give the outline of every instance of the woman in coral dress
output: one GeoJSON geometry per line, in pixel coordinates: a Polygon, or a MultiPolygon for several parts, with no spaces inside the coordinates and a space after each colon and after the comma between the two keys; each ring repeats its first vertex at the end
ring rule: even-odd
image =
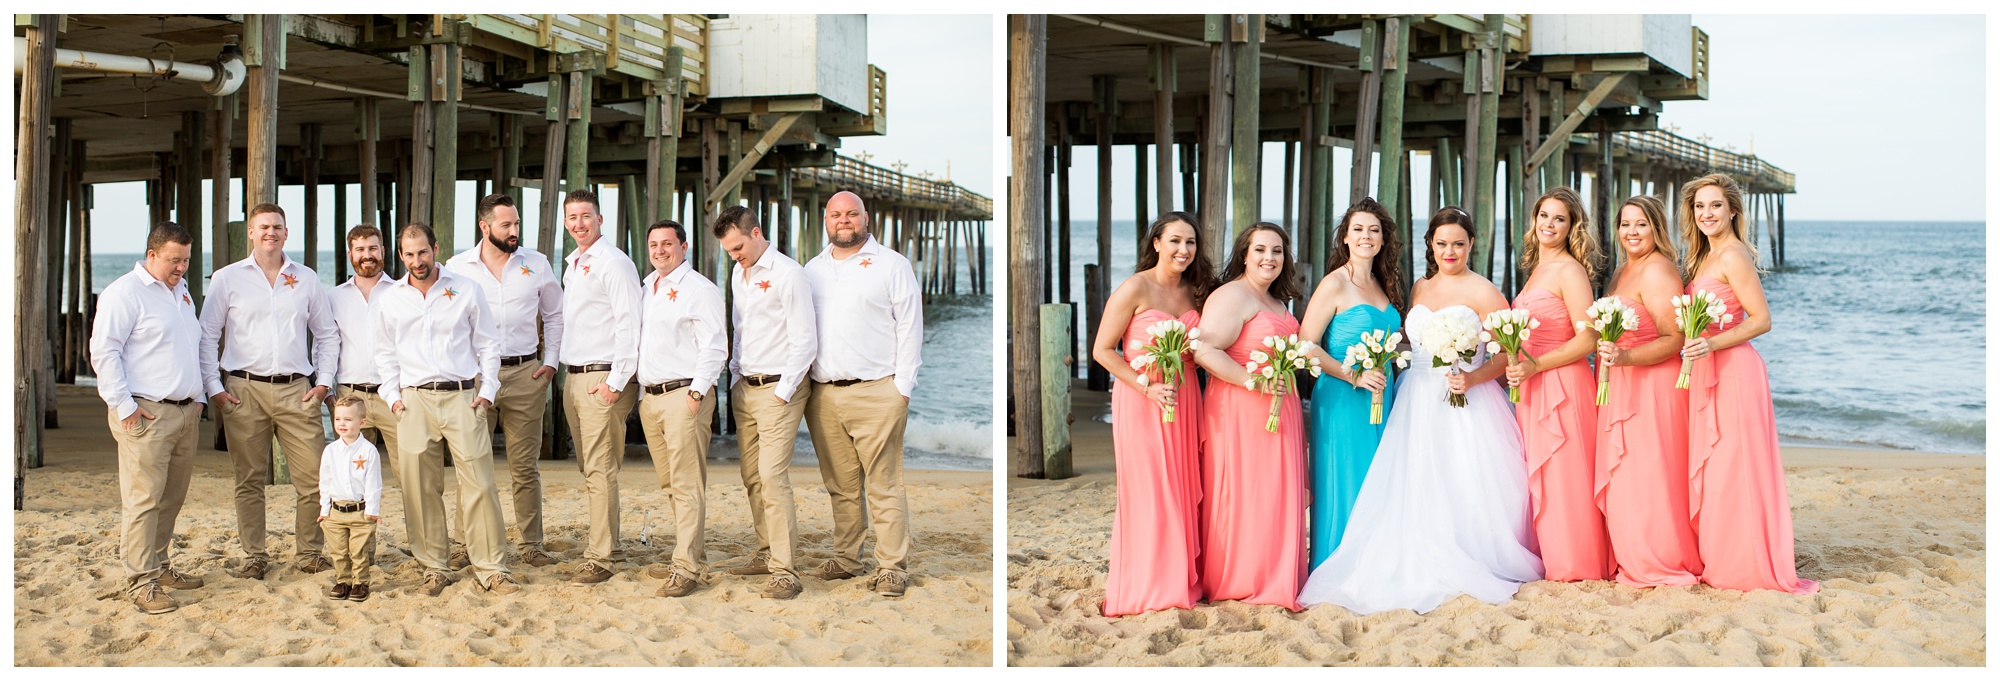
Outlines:
{"type": "Polygon", "coordinates": [[[1546,578],[1555,581],[1607,580],[1612,576],[1609,538],[1595,498],[1597,409],[1595,403],[1595,377],[1586,358],[1595,347],[1592,334],[1577,334],[1572,321],[1582,319],[1593,298],[1591,281],[1601,265],[1602,253],[1579,196],[1569,187],[1556,187],[1538,199],[1523,243],[1536,245],[1524,250],[1521,266],[1528,275],[1512,307],[1528,311],[1539,324],[1522,346],[1528,356],[1506,370],[1509,383],[1520,388],[1520,401],[1516,408],[1527,464],[1527,485],[1546,578]]]}
{"type": "Polygon", "coordinates": [[[1322,347],[1315,350],[1325,372],[1315,382],[1310,405],[1309,464],[1311,482],[1310,565],[1316,568],[1338,545],[1354,502],[1374,456],[1385,425],[1368,423],[1375,395],[1381,395],[1385,420],[1395,395],[1383,369],[1342,368],[1346,348],[1360,342],[1362,334],[1377,331],[1400,332],[1403,300],[1399,229],[1384,207],[1371,198],[1363,198],[1347,211],[1335,233],[1328,273],[1317,287],[1303,316],[1301,337],[1322,347]]]}
{"type": "Polygon", "coordinates": [[[1681,191],[1683,241],[1690,245],[1684,267],[1692,278],[1687,291],[1710,291],[1725,303],[1733,323],[1710,326],[1701,337],[1685,339],[1681,354],[1693,360],[1689,405],[1689,508],[1704,566],[1700,581],[1714,587],[1738,590],[1767,589],[1803,594],[1817,592],[1818,583],[1797,577],[1794,561],[1793,531],[1766,365],[1749,341],[1771,329],[1769,310],[1756,269],[1757,256],[1743,237],[1742,194],[1735,182],[1725,175],[1708,175],[1688,183],[1681,191]]]}
{"type": "Polygon", "coordinates": [[[1687,512],[1687,397],[1676,389],[1682,334],[1673,322],[1672,298],[1681,293],[1675,250],[1665,223],[1663,203],[1651,196],[1635,196],[1620,206],[1616,234],[1627,261],[1614,278],[1610,290],[1636,313],[1637,328],[1626,330],[1616,344],[1598,340],[1598,355],[1609,362],[1609,402],[1598,409],[1596,495],[1607,525],[1618,582],[1637,587],[1694,585],[1703,567],[1687,512]]]}
{"type": "Polygon", "coordinates": [[[1191,607],[1201,600],[1198,572],[1199,534],[1201,397],[1194,364],[1188,362],[1176,383],[1164,383],[1157,368],[1143,376],[1129,364],[1151,340],[1146,328],[1165,320],[1178,320],[1193,330],[1199,323],[1199,307],[1215,284],[1215,274],[1205,254],[1199,252],[1200,234],[1193,215],[1171,211],[1152,223],[1137,272],[1110,294],[1091,356],[1112,374],[1113,444],[1117,486],[1117,507],[1113,522],[1103,615],[1118,616],[1163,609],[1191,607]],[[1167,408],[1173,409],[1173,420],[1166,421],[1167,408]]]}
{"type": "Polygon", "coordinates": [[[1273,396],[1247,389],[1245,363],[1266,337],[1296,335],[1299,326],[1284,305],[1297,297],[1300,283],[1291,261],[1288,234],[1279,226],[1260,221],[1238,235],[1220,285],[1203,305],[1200,330],[1203,344],[1195,353],[1196,361],[1211,374],[1204,398],[1203,526],[1201,584],[1210,601],[1232,600],[1298,609],[1296,597],[1307,572],[1304,423],[1296,394],[1282,395],[1277,432],[1265,430],[1273,396]]]}

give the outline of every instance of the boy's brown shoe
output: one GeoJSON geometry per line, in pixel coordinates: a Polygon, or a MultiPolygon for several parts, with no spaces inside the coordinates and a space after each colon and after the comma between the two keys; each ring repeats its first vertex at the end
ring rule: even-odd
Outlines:
{"type": "Polygon", "coordinates": [[[347,600],[354,602],[362,602],[368,600],[370,593],[370,585],[363,583],[353,585],[347,596],[347,600]]]}
{"type": "Polygon", "coordinates": [[[351,592],[352,586],[346,583],[337,583],[326,593],[326,597],[330,600],[344,600],[348,599],[351,592]]]}

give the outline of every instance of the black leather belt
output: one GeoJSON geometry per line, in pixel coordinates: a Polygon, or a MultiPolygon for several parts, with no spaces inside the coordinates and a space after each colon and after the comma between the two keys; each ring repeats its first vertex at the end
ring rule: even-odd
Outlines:
{"type": "Polygon", "coordinates": [[[659,384],[643,386],[645,394],[650,395],[660,395],[685,388],[691,385],[693,379],[676,379],[678,380],[667,381],[659,384]]]}
{"type": "Polygon", "coordinates": [[[847,387],[868,381],[856,378],[854,379],[842,379],[830,381],[815,381],[819,383],[839,387],[847,387]]]}
{"type": "Polygon", "coordinates": [[[341,386],[360,392],[369,393],[374,393],[379,392],[380,384],[343,383],[341,386]]]}
{"type": "Polygon", "coordinates": [[[292,374],[276,376],[262,376],[239,370],[226,371],[226,375],[253,381],[274,384],[287,384],[308,378],[306,374],[292,374]]]}
{"type": "Polygon", "coordinates": [[[510,357],[503,357],[500,362],[500,366],[505,367],[510,367],[524,364],[537,359],[537,354],[532,354],[510,357]]]}
{"type": "Polygon", "coordinates": [[[599,364],[581,365],[571,365],[566,368],[567,373],[572,374],[578,374],[602,371],[607,372],[611,370],[612,366],[610,363],[597,363],[599,364]]]}
{"type": "Polygon", "coordinates": [[[744,377],[745,382],[752,386],[761,386],[778,382],[782,377],[779,375],[749,375],[744,377]]]}
{"type": "Polygon", "coordinates": [[[183,398],[185,399],[174,400],[170,399],[156,400],[157,402],[177,406],[186,406],[192,404],[195,400],[192,398],[183,398]]]}
{"type": "Polygon", "coordinates": [[[358,512],[365,510],[365,501],[351,502],[332,501],[330,505],[333,510],[343,512],[358,512]]]}
{"type": "Polygon", "coordinates": [[[455,391],[473,388],[475,384],[474,380],[469,379],[460,381],[442,381],[419,385],[409,387],[413,389],[439,391],[455,391]]]}

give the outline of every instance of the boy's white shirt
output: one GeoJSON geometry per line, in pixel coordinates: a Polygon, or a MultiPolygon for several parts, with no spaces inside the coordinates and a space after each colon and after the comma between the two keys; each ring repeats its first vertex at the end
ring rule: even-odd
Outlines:
{"type": "Polygon", "coordinates": [[[375,446],[357,434],[351,445],[338,438],[328,444],[321,455],[319,484],[320,494],[320,516],[329,516],[333,500],[361,500],[365,502],[364,515],[381,516],[382,482],[379,453],[375,446]]]}

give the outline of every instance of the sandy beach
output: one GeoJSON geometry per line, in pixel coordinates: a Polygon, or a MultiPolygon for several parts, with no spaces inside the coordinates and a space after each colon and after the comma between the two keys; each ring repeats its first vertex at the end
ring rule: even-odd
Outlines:
{"type": "Polygon", "coordinates": [[[1009,480],[1008,519],[1007,660],[1017,665],[1985,665],[1985,457],[1785,446],[1800,576],[1821,581],[1822,592],[1808,596],[1724,591],[1702,586],[1640,590],[1610,582],[1529,583],[1509,602],[1497,607],[1462,596],[1423,616],[1405,609],[1361,617],[1336,606],[1322,605],[1300,613],[1233,602],[1112,619],[1101,616],[1115,495],[1110,426],[1093,418],[1106,411],[1107,393],[1076,392],[1075,478],[1060,481],[1009,480]]]}
{"type": "MultiPolygon", "coordinates": [[[[707,502],[709,583],[686,598],[653,597],[660,581],[643,576],[645,565],[669,560],[674,540],[670,506],[642,449],[630,449],[621,477],[622,547],[628,558],[609,582],[586,587],[566,583],[583,552],[586,499],[575,461],[542,461],[546,549],[563,562],[539,569],[508,560],[524,591],[505,597],[489,595],[472,584],[467,571],[437,599],[420,595],[421,570],[408,555],[399,490],[388,487],[373,598],[363,604],[326,600],[331,573],[306,575],[293,568],[289,485],[266,487],[274,569],[261,583],[229,576],[242,555],[235,536],[228,455],[206,448],[213,436],[205,423],[194,480],[175,535],[174,566],[208,581],[202,589],[172,592],[182,608],[164,615],[142,615],[123,594],[118,545],[115,449],[94,389],[64,387],[59,402],[65,428],[48,432],[46,467],[28,471],[26,509],[15,514],[14,657],[16,665],[222,666],[437,665],[990,665],[992,658],[992,484],[988,472],[906,471],[913,535],[908,596],[888,600],[867,589],[864,579],[828,582],[806,577],[802,596],[786,602],[759,598],[761,579],[723,573],[757,548],[736,463],[711,461],[707,502]]],[[[816,468],[794,465],[801,567],[815,566],[830,554],[831,513],[816,468]]],[[[452,474],[446,469],[447,504],[456,499],[452,474]]],[[[511,519],[511,502],[503,491],[503,515],[511,519]]]]}

